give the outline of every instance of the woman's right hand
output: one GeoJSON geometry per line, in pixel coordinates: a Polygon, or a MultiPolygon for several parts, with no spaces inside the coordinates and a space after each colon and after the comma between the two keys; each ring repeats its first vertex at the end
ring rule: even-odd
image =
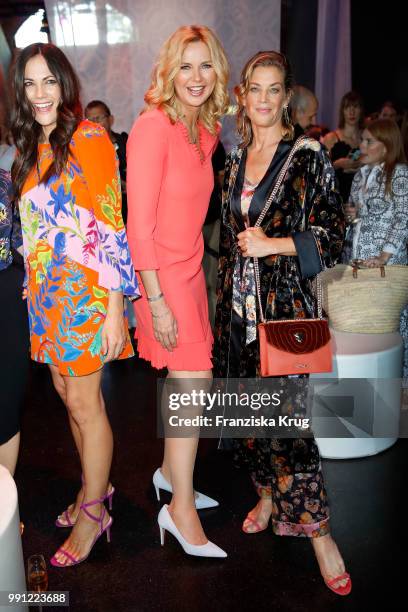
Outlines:
{"type": "Polygon", "coordinates": [[[160,300],[160,304],[150,304],[152,316],[153,329],[156,340],[163,346],[163,348],[171,352],[177,345],[178,329],[177,322],[170,308],[164,301],[160,300]]]}

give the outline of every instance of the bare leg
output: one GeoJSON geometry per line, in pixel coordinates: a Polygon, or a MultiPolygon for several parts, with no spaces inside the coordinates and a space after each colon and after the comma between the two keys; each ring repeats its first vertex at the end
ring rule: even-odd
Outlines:
{"type": "MultiPolygon", "coordinates": [[[[206,544],[208,540],[205,535],[195,507],[193,484],[193,473],[198,444],[198,433],[196,437],[176,438],[166,437],[163,466],[163,475],[172,483],[173,496],[169,507],[169,511],[179,530],[188,542],[195,545],[206,544]]],[[[212,376],[210,371],[200,371],[196,372],[186,371],[169,371],[168,379],[177,379],[177,383],[181,391],[188,393],[192,387],[191,381],[198,379],[203,379],[203,387],[207,387],[212,376]]],[[[164,406],[164,413],[167,407],[164,406]]]]}
{"type": "MultiPolygon", "coordinates": [[[[87,502],[103,498],[106,492],[111,464],[113,448],[113,441],[111,428],[105,411],[105,407],[100,387],[102,370],[86,376],[80,377],[64,377],[67,393],[67,406],[71,416],[78,427],[80,432],[82,447],[82,468],[85,484],[85,490],[84,501],[87,502]]],[[[90,519],[84,512],[80,512],[77,521],[63,547],[66,551],[76,558],[81,558],[88,554],[95,536],[99,531],[99,525],[90,519]]],[[[103,511],[103,504],[99,503],[88,510],[98,518],[103,511]]],[[[61,552],[57,552],[55,556],[60,563],[70,563],[69,559],[61,552]]],[[[107,511],[103,523],[107,524],[109,517],[107,511]]]]}
{"type": "Polygon", "coordinates": [[[259,531],[264,529],[268,525],[272,512],[272,497],[262,496],[259,501],[257,505],[248,513],[247,517],[244,521],[243,526],[244,531],[251,533],[255,533],[259,531]]]}
{"type": "Polygon", "coordinates": [[[3,465],[10,473],[13,477],[17,463],[20,441],[20,431],[9,440],[5,443],[0,446],[0,465],[3,465]]]}
{"type": "MultiPolygon", "coordinates": [[[[57,367],[53,365],[49,365],[50,370],[54,386],[57,392],[61,398],[65,406],[67,406],[66,388],[64,378],[59,372],[57,367]]],[[[72,418],[69,412],[68,413],[69,420],[72,433],[75,443],[77,449],[80,457],[82,456],[82,445],[80,433],[79,429],[75,422],[72,418]]]]}
{"type": "MultiPolygon", "coordinates": [[[[56,366],[49,364],[49,368],[52,376],[53,384],[58,394],[67,408],[67,394],[64,377],[60,374],[58,369],[56,366]]],[[[79,428],[70,414],[68,409],[68,416],[71,430],[81,463],[82,465],[82,445],[80,432],[79,428]]],[[[78,492],[75,503],[70,505],[67,510],[71,521],[75,522],[79,512],[80,505],[83,501],[84,493],[82,486],[78,492]]],[[[65,517],[61,514],[58,518],[65,523],[65,517]]]]}
{"type": "Polygon", "coordinates": [[[161,471],[165,479],[170,483],[171,483],[170,467],[170,461],[169,448],[165,440],[164,446],[163,463],[162,461],[161,471]]]}
{"type": "MultiPolygon", "coordinates": [[[[327,580],[330,580],[343,574],[345,570],[344,562],[336,544],[329,533],[324,536],[310,539],[317,559],[322,576],[327,580]]],[[[333,584],[334,588],[341,586],[345,586],[347,583],[347,579],[344,579],[333,584]]]]}

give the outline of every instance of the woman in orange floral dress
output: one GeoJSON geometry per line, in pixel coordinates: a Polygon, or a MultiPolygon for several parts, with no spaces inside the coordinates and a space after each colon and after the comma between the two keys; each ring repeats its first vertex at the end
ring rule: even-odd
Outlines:
{"type": "Polygon", "coordinates": [[[86,558],[96,540],[106,531],[108,539],[112,522],[103,502],[113,494],[109,481],[113,442],[101,392],[101,375],[104,362],[131,357],[133,353],[123,312],[123,295],[140,296],[131,262],[121,212],[121,198],[116,155],[104,128],[82,120],[78,80],[65,55],[55,46],[35,43],[24,49],[17,60],[14,76],[14,104],[13,133],[18,152],[12,171],[22,222],[32,360],[48,364],[55,387],[67,407],[71,428],[81,460],[83,483],[76,501],[56,522],[58,527],[73,527],[69,537],[50,561],[60,567],[77,564],[86,558]]]}

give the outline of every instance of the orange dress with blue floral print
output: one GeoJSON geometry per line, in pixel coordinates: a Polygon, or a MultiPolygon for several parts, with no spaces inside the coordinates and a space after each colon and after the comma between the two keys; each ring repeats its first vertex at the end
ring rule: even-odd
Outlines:
{"type": "MultiPolygon", "coordinates": [[[[63,376],[80,376],[95,372],[104,365],[102,349],[102,330],[106,315],[110,291],[121,291],[133,299],[139,296],[138,284],[131,261],[121,210],[120,182],[115,151],[104,129],[88,121],[82,121],[73,135],[68,160],[60,177],[53,176],[47,183],[39,182],[54,158],[50,144],[38,144],[38,162],[26,180],[19,204],[22,223],[32,360],[56,365],[63,376]]],[[[119,359],[130,357],[134,354],[124,319],[128,339],[119,359]]]]}

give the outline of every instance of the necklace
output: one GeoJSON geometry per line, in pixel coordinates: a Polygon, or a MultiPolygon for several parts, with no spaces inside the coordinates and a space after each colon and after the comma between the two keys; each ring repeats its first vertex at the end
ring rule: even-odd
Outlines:
{"type": "Polygon", "coordinates": [[[189,140],[191,144],[197,144],[197,126],[196,129],[194,131],[189,129],[187,125],[187,128],[189,136],[189,140]]]}
{"type": "Polygon", "coordinates": [[[188,135],[188,139],[191,144],[197,144],[197,131],[198,129],[197,122],[195,122],[190,126],[186,120],[185,121],[185,117],[180,117],[181,122],[183,123],[187,131],[188,135]]]}

